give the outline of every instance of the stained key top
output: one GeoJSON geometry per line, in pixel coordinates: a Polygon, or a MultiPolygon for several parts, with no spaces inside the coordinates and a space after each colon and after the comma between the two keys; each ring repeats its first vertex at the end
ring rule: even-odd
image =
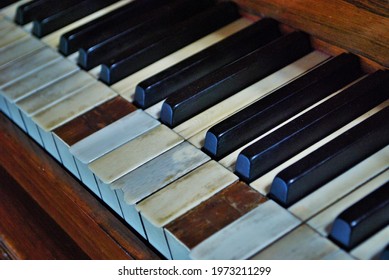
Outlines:
{"type": "Polygon", "coordinates": [[[52,14],[48,16],[34,21],[32,33],[39,38],[49,34],[75,21],[95,12],[112,4],[120,0],[85,0],[87,1],[82,1],[63,10],[59,12],[52,14]]]}
{"type": "Polygon", "coordinates": [[[137,1],[132,1],[128,4],[109,13],[103,16],[89,22],[62,35],[60,39],[59,50],[63,55],[69,55],[77,51],[81,48],[84,48],[104,39],[101,38],[108,38],[128,29],[135,20],[136,19],[142,19],[149,12],[156,9],[161,8],[161,6],[172,1],[170,0],[139,0],[137,1]]]}
{"type": "Polygon", "coordinates": [[[389,107],[387,107],[353,128],[339,136],[289,167],[279,173],[274,180],[270,192],[270,197],[285,206],[288,207],[298,200],[312,192],[374,153],[389,144],[389,107]]]}
{"type": "Polygon", "coordinates": [[[221,3],[189,18],[158,34],[154,38],[150,38],[132,48],[127,49],[111,60],[107,63],[103,64],[101,68],[100,79],[107,84],[112,84],[135,72],[164,57],[195,41],[208,34],[215,31],[240,17],[237,6],[231,2],[221,2],[221,3]]]}
{"type": "Polygon", "coordinates": [[[357,57],[349,54],[342,54],[295,80],[221,122],[209,129],[206,135],[204,146],[204,151],[217,160],[223,157],[281,123],[289,119],[294,115],[345,86],[362,75],[357,57]]]}
{"type": "Polygon", "coordinates": [[[230,96],[258,81],[308,53],[311,49],[308,37],[303,33],[296,32],[285,36],[257,49],[245,56],[221,68],[216,70],[210,74],[193,82],[185,87],[180,89],[167,98],[162,106],[161,115],[161,122],[171,127],[176,126],[230,96]]]}
{"type": "Polygon", "coordinates": [[[175,91],[227,64],[241,57],[275,39],[281,35],[277,22],[271,19],[263,19],[234,34],[202,51],[174,65],[143,81],[137,85],[135,95],[135,104],[142,108],[147,108],[163,100],[175,91]]]}
{"type": "Polygon", "coordinates": [[[389,181],[387,183],[347,209],[336,218],[331,229],[330,238],[348,250],[351,249],[376,232],[389,224],[389,181]]]}
{"type": "Polygon", "coordinates": [[[244,180],[250,182],[264,174],[321,139],[327,136],[369,110],[386,100],[389,96],[387,89],[389,86],[389,72],[378,71],[346,89],[300,116],[244,149],[238,156],[236,166],[236,173],[244,180]]]}

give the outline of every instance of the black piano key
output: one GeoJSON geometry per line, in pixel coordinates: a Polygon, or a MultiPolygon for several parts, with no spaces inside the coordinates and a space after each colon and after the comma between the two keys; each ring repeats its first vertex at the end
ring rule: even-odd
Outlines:
{"type": "Polygon", "coordinates": [[[342,54],[294,81],[258,101],[221,122],[213,127],[207,132],[204,145],[204,151],[215,159],[218,160],[259,136],[272,128],[289,119],[294,115],[299,112],[345,86],[362,75],[357,57],[349,54],[342,54]]]}
{"type": "Polygon", "coordinates": [[[136,88],[134,103],[141,108],[147,108],[163,100],[175,91],[227,64],[245,55],[259,47],[275,39],[281,35],[277,22],[271,19],[263,19],[238,32],[202,51],[184,60],[141,82],[136,88]]]}
{"type": "Polygon", "coordinates": [[[389,107],[379,112],[321,147],[315,151],[280,172],[274,179],[269,195],[273,199],[286,207],[288,207],[309,194],[358,163],[389,144],[389,107]]]}
{"type": "Polygon", "coordinates": [[[389,260],[389,244],[388,244],[381,253],[380,255],[380,259],[383,260],[389,260]]]}
{"type": "Polygon", "coordinates": [[[42,0],[37,0],[35,1],[30,1],[26,3],[21,5],[17,8],[14,20],[16,24],[23,25],[29,23],[35,20],[40,20],[44,18],[65,10],[70,7],[76,4],[81,1],[73,0],[62,1],[42,0]]]}
{"type": "Polygon", "coordinates": [[[154,38],[145,41],[144,44],[138,44],[135,48],[131,48],[118,55],[108,63],[103,63],[99,79],[108,84],[112,84],[164,57],[172,53],[189,44],[235,20],[240,17],[236,4],[229,2],[221,2],[221,3],[178,24],[164,32],[160,33],[154,38]]]}
{"type": "Polygon", "coordinates": [[[147,20],[147,12],[157,9],[166,4],[173,1],[169,0],[136,0],[102,16],[62,35],[60,39],[59,50],[63,55],[69,55],[77,51],[81,48],[85,48],[121,32],[133,26],[137,23],[147,20]]]}
{"type": "Polygon", "coordinates": [[[389,182],[388,182],[341,213],[335,220],[331,228],[330,238],[348,251],[375,233],[389,224],[389,182]]]}
{"type": "Polygon", "coordinates": [[[275,71],[287,65],[308,53],[311,49],[307,34],[296,32],[282,37],[219,69],[204,77],[199,79],[169,96],[164,103],[161,110],[161,122],[171,127],[178,125],[193,116],[225,99],[275,71]]]}
{"type": "Polygon", "coordinates": [[[182,1],[174,1],[171,5],[167,5],[143,15],[138,19],[134,19],[135,26],[126,31],[113,36],[95,44],[79,50],[78,64],[85,70],[89,70],[103,63],[109,64],[116,57],[124,53],[130,53],[134,55],[141,53],[154,46],[155,42],[167,36],[167,34],[176,24],[180,24],[186,19],[203,11],[214,3],[208,0],[196,1],[184,0],[182,1]]]}
{"type": "MultiPolygon", "coordinates": [[[[59,12],[53,14],[42,19],[34,20],[33,25],[32,33],[39,38],[49,34],[73,22],[93,13],[110,5],[120,0],[87,0],[85,1],[79,1],[79,3],[72,6],[59,12]]],[[[54,6],[57,4],[51,4],[54,6]]]]}
{"type": "Polygon", "coordinates": [[[378,71],[317,106],[246,148],[239,154],[236,164],[236,174],[242,178],[245,182],[250,182],[263,175],[283,162],[346,124],[384,101],[389,97],[389,71],[378,71]]]}
{"type": "Polygon", "coordinates": [[[0,3],[0,9],[1,9],[10,5],[17,2],[19,0],[2,0],[0,3]]]}

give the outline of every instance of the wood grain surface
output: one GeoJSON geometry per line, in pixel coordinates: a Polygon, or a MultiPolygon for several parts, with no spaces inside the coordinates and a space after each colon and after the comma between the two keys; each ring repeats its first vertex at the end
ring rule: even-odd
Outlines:
{"type": "Polygon", "coordinates": [[[52,158],[48,155],[36,144],[7,119],[4,115],[0,113],[0,164],[5,172],[12,176],[14,181],[23,188],[26,193],[44,210],[90,259],[159,259],[158,255],[147,246],[143,240],[130,230],[113,214],[83,187],[52,158]]]}
{"type": "Polygon", "coordinates": [[[328,0],[324,1],[306,0],[296,0],[292,1],[280,0],[235,0],[242,8],[246,12],[262,16],[270,17],[278,20],[292,27],[309,33],[317,38],[358,55],[361,55],[374,61],[387,68],[389,67],[389,19],[388,15],[389,7],[389,2],[384,0],[350,0],[346,1],[340,0],[328,0]]]}

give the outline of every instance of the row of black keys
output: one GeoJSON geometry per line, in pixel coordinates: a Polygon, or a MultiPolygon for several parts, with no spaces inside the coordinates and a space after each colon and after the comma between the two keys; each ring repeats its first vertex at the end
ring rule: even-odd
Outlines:
{"type": "MultiPolygon", "coordinates": [[[[140,83],[136,91],[136,105],[145,108],[165,99],[161,114],[161,122],[173,127],[303,56],[312,50],[307,35],[300,33],[293,33],[282,37],[275,21],[269,19],[260,21],[215,45],[140,83]]],[[[216,5],[211,1],[150,1],[133,2],[100,18],[63,35],[60,44],[60,50],[65,56],[79,49],[80,65],[87,69],[103,63],[101,79],[109,83],[119,80],[183,46],[239,17],[237,7],[231,3],[216,5]]],[[[213,127],[207,132],[204,150],[215,159],[220,159],[301,111],[362,76],[357,58],[352,55],[344,54],[331,60],[253,104],[213,127]]],[[[389,77],[388,72],[379,71],[364,79],[243,150],[237,159],[236,172],[245,181],[251,182],[294,155],[387,99],[389,77]]],[[[389,109],[385,109],[281,172],[275,179],[269,195],[286,207],[291,205],[389,143],[388,121],[389,109]]],[[[364,200],[374,217],[382,217],[372,226],[366,228],[365,221],[375,219],[361,219],[361,211],[347,212],[339,217],[333,231],[333,238],[352,248],[367,234],[388,224],[388,216],[376,213],[388,213],[388,195],[386,185],[364,200]],[[344,230],[336,230],[344,224],[359,225],[356,229],[365,233],[343,236],[344,230]]],[[[18,8],[16,21],[23,24],[34,19],[37,25],[53,22],[34,11],[47,11],[54,19],[67,18],[68,6],[76,6],[72,1],[63,1],[63,5],[54,6],[48,1],[32,1],[18,8]],[[49,3],[51,8],[46,10],[41,7],[49,3]]],[[[68,24],[70,20],[63,20],[63,25],[68,24]]],[[[32,30],[45,30],[37,27],[32,30]]]]}

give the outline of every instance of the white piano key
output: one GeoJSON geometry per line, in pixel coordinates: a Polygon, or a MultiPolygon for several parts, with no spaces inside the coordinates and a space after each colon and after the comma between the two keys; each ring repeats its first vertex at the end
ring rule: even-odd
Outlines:
{"type": "Polygon", "coordinates": [[[22,110],[19,110],[20,113],[23,119],[24,124],[25,124],[28,135],[32,138],[39,144],[43,147],[44,147],[44,144],[38,128],[36,124],[31,120],[31,118],[26,115],[22,110]]]}
{"type": "Polygon", "coordinates": [[[227,99],[208,109],[174,128],[176,132],[186,139],[188,139],[209,127],[219,122],[225,118],[249,105],[278,88],[296,78],[329,58],[329,56],[320,52],[315,51],[269,76],[261,80],[227,99]]]}
{"type": "Polygon", "coordinates": [[[116,192],[112,191],[109,185],[102,182],[101,180],[97,179],[98,180],[98,184],[101,195],[102,200],[107,204],[108,204],[110,208],[116,212],[119,216],[123,217],[123,213],[120,205],[118,196],[117,196],[116,192]]]}
{"type": "Polygon", "coordinates": [[[7,64],[1,67],[0,68],[0,87],[2,88],[15,81],[23,78],[31,73],[36,71],[42,68],[47,64],[54,60],[60,59],[61,57],[58,53],[53,50],[49,48],[43,48],[34,52],[29,55],[16,60],[9,65],[7,64]]]}
{"type": "Polygon", "coordinates": [[[33,37],[26,37],[0,50],[0,66],[2,66],[8,63],[10,63],[19,58],[29,54],[35,51],[44,47],[45,46],[42,42],[37,39],[33,37]]]}
{"type": "Polygon", "coordinates": [[[62,101],[39,113],[35,114],[32,118],[43,130],[48,131],[54,130],[54,129],[78,116],[108,100],[116,96],[116,94],[108,87],[100,83],[95,83],[86,87],[62,101]]]}
{"type": "Polygon", "coordinates": [[[333,139],[361,122],[370,116],[378,112],[389,105],[389,101],[386,101],[364,114],[350,122],[350,123],[337,130],[314,144],[278,166],[261,177],[249,184],[256,190],[265,195],[267,195],[270,189],[272,182],[275,177],[279,172],[297,161],[320,147],[327,143],[333,139]]]}
{"type": "Polygon", "coordinates": [[[220,29],[169,55],[146,67],[111,86],[115,91],[128,100],[132,102],[134,99],[135,87],[142,81],[175,64],[204,49],[216,43],[238,31],[250,25],[252,21],[242,18],[220,29]]]}
{"type": "Polygon", "coordinates": [[[138,110],[109,125],[89,136],[78,142],[70,147],[70,152],[83,163],[87,164],[124,144],[160,124],[159,122],[148,115],[141,110],[138,110]]]}
{"type": "Polygon", "coordinates": [[[286,210],[270,199],[242,217],[216,233],[193,248],[189,256],[193,259],[201,259],[205,260],[216,259],[246,259],[268,246],[295,228],[300,224],[299,220],[286,210]]]}
{"type": "Polygon", "coordinates": [[[335,255],[339,258],[344,259],[354,259],[328,239],[322,236],[306,225],[302,225],[297,228],[263,250],[251,257],[252,260],[318,260],[329,259],[335,255]]]}
{"type": "Polygon", "coordinates": [[[68,25],[42,38],[41,40],[45,43],[53,48],[57,49],[58,47],[59,41],[61,36],[67,32],[72,30],[82,25],[100,17],[114,10],[123,6],[128,3],[132,2],[134,0],[123,0],[115,3],[87,16],[68,25]]]}
{"type": "Polygon", "coordinates": [[[10,102],[5,98],[6,105],[9,111],[11,120],[13,120],[23,131],[27,132],[27,129],[20,113],[20,111],[15,105],[15,104],[10,102]]]}
{"type": "Polygon", "coordinates": [[[81,179],[79,171],[73,156],[69,151],[69,145],[65,142],[53,132],[52,134],[59,154],[61,159],[61,161],[65,168],[69,170],[73,175],[79,179],[81,179]]]}
{"type": "Polygon", "coordinates": [[[95,176],[91,171],[87,165],[81,162],[76,158],[73,157],[77,166],[77,168],[79,172],[81,181],[97,196],[100,198],[102,198],[100,190],[98,186],[97,180],[95,176]]]}
{"type": "Polygon", "coordinates": [[[335,203],[306,222],[317,231],[324,236],[327,236],[330,232],[332,225],[332,223],[340,213],[373,191],[381,186],[389,180],[389,169],[380,174],[376,177],[361,186],[350,194],[335,203]]]}
{"type": "Polygon", "coordinates": [[[4,97],[0,95],[0,110],[10,118],[11,118],[10,114],[6,101],[4,97]]]}
{"type": "Polygon", "coordinates": [[[389,239],[389,226],[386,226],[386,227],[375,234],[365,241],[363,242],[352,250],[349,253],[358,259],[366,260],[369,259],[378,259],[381,252],[383,250],[389,239]]]}
{"type": "Polygon", "coordinates": [[[329,182],[311,194],[292,205],[288,210],[304,222],[309,219],[319,212],[349,193],[378,175],[389,168],[389,145],[342,174],[329,182]]]}
{"type": "Polygon", "coordinates": [[[13,102],[16,102],[33,93],[56,82],[57,81],[77,71],[79,68],[70,62],[65,59],[60,59],[58,60],[54,60],[45,65],[44,67],[36,71],[31,73],[23,78],[11,83],[6,86],[2,88],[2,94],[7,98],[13,102]]]}
{"type": "Polygon", "coordinates": [[[183,139],[164,125],[159,125],[152,129],[118,148],[96,160],[89,164],[90,169],[94,172],[97,177],[105,183],[109,184],[154,158],[177,145],[183,141],[183,139]]]}
{"type": "Polygon", "coordinates": [[[214,161],[209,161],[203,165],[174,182],[137,204],[136,207],[137,211],[140,212],[149,242],[153,245],[165,256],[170,258],[170,253],[164,232],[163,226],[172,221],[209,198],[217,192],[231,184],[239,178],[235,175],[214,161]]]}
{"type": "MultiPolygon", "coordinates": [[[[2,14],[0,14],[0,31],[5,28],[7,28],[13,25],[12,24],[9,20],[6,20],[2,14]]],[[[1,9],[0,12],[1,13],[1,9]]]]}
{"type": "Polygon", "coordinates": [[[28,33],[16,26],[13,26],[0,30],[0,48],[3,48],[25,37],[29,36],[28,33]]]}
{"type": "Polygon", "coordinates": [[[142,220],[141,219],[140,215],[134,206],[129,206],[124,200],[124,193],[120,190],[114,190],[115,193],[118,198],[122,211],[123,215],[123,217],[127,223],[141,235],[146,239],[147,239],[147,235],[146,235],[142,220]]]}
{"type": "Polygon", "coordinates": [[[170,150],[117,180],[111,184],[111,188],[114,189],[120,190],[124,193],[125,201],[128,205],[133,205],[155,192],[161,189],[172,182],[203,164],[210,159],[208,156],[191,145],[186,142],[184,142],[170,150]]]}
{"type": "Polygon", "coordinates": [[[82,71],[77,71],[49,86],[36,92],[32,95],[28,96],[21,100],[16,103],[16,104],[26,115],[30,117],[49,108],[54,105],[62,101],[72,95],[97,82],[86,73],[82,71]]]}
{"type": "Polygon", "coordinates": [[[49,152],[58,162],[62,163],[61,157],[60,156],[55,142],[53,136],[52,132],[44,130],[40,126],[36,125],[36,127],[41,138],[44,146],[47,152],[49,152]]]}

